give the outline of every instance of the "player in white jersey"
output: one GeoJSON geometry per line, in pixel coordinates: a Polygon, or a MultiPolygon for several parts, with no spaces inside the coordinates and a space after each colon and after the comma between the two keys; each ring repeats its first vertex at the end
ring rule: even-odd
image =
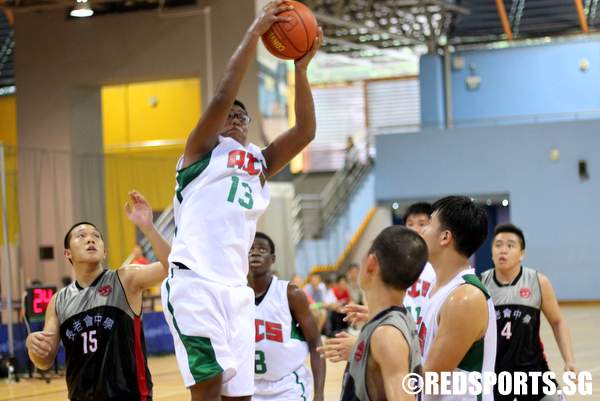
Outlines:
{"type": "Polygon", "coordinates": [[[315,321],[309,309],[308,300],[302,289],[291,283],[277,278],[271,273],[271,267],[275,260],[275,245],[271,238],[262,232],[257,232],[249,254],[250,274],[250,282],[255,294],[256,315],[255,320],[255,386],[254,401],[323,401],[324,397],[325,361],[320,358],[317,348],[320,344],[320,334],[315,321]],[[310,353],[312,376],[305,366],[305,361],[310,353]]]}
{"type": "MultiPolygon", "coordinates": [[[[427,296],[435,281],[435,272],[429,261],[425,266],[418,279],[406,290],[403,303],[409,313],[413,318],[418,327],[421,321],[423,312],[427,298],[427,296]]],[[[356,337],[352,336],[345,332],[336,334],[336,338],[326,340],[326,346],[321,348],[325,356],[333,362],[346,361],[356,341],[356,337]]],[[[412,204],[408,207],[403,217],[404,222],[406,227],[418,233],[430,222],[431,206],[429,203],[421,202],[412,204]]],[[[367,321],[369,312],[367,306],[357,305],[349,305],[344,309],[347,314],[346,320],[353,324],[367,321]]]]}
{"type": "Polygon", "coordinates": [[[307,75],[307,67],[320,45],[322,36],[320,31],[310,52],[295,62],[295,108],[296,124],[262,151],[257,146],[246,143],[250,118],[244,105],[235,99],[249,64],[253,63],[258,39],[276,22],[286,22],[290,19],[279,14],[293,7],[281,0],[270,2],[251,25],[225,68],[223,77],[214,96],[186,141],[184,153],[177,166],[177,182],[174,202],[175,234],[169,259],[171,271],[162,288],[162,298],[166,319],[174,338],[177,360],[185,385],[190,389],[192,400],[250,400],[254,390],[254,311],[252,290],[247,287],[248,253],[254,237],[257,220],[269,203],[269,194],[265,181],[279,171],[314,138],[316,127],[314,105],[307,75]]]}
{"type": "MultiPolygon", "coordinates": [[[[419,331],[423,355],[424,371],[429,372],[475,371],[484,372],[494,372],[496,349],[496,323],[494,306],[487,290],[476,277],[475,272],[469,265],[469,259],[483,243],[487,235],[487,218],[485,210],[476,204],[469,198],[461,196],[451,196],[439,200],[433,204],[430,224],[423,228],[422,234],[429,248],[429,260],[435,269],[436,282],[430,292],[419,331]]],[[[493,400],[492,388],[481,397],[467,394],[437,395],[423,393],[423,400],[458,401],[493,400]]]]}
{"type": "MultiPolygon", "coordinates": [[[[412,315],[417,325],[420,325],[424,309],[428,294],[432,287],[435,281],[435,272],[431,264],[428,262],[417,280],[411,287],[407,289],[404,301],[404,306],[412,315]]],[[[428,225],[430,221],[431,209],[431,204],[423,202],[419,202],[413,204],[408,207],[403,217],[404,223],[406,227],[420,233],[424,227],[428,225]]]]}

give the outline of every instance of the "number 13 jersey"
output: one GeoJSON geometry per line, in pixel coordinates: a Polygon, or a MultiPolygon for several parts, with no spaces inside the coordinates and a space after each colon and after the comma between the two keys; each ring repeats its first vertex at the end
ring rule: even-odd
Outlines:
{"type": "Polygon", "coordinates": [[[270,197],[266,181],[266,162],[260,149],[255,144],[249,144],[245,147],[230,137],[219,137],[219,142],[215,148],[201,159],[182,169],[183,156],[177,165],[176,190],[174,201],[174,216],[176,228],[169,260],[172,263],[181,263],[207,280],[229,286],[247,285],[248,263],[248,253],[255,235],[257,221],[269,204],[270,197]]]}

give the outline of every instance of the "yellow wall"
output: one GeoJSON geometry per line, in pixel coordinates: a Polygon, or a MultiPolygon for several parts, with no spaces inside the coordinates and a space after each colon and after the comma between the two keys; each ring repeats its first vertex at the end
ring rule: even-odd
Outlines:
{"type": "Polygon", "coordinates": [[[171,204],[175,185],[175,165],[183,150],[184,141],[200,116],[200,82],[196,78],[166,81],[139,83],[105,87],[101,89],[103,118],[103,130],[105,153],[105,192],[109,265],[115,267],[120,266],[129,254],[135,243],[135,230],[124,214],[123,207],[129,190],[136,189],[146,196],[155,211],[160,211],[171,204]]]}
{"type": "MultiPolygon", "coordinates": [[[[14,242],[17,236],[19,227],[18,210],[18,195],[17,156],[16,150],[17,140],[16,115],[16,96],[0,96],[0,141],[5,145],[5,163],[7,196],[8,218],[8,225],[10,242],[14,242]]],[[[4,242],[2,231],[0,228],[0,243],[4,242]]],[[[0,213],[0,224],[2,218],[0,213]]]]}

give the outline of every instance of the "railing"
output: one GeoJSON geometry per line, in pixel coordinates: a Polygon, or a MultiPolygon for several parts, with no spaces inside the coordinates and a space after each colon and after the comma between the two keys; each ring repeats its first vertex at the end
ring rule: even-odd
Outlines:
{"type": "Polygon", "coordinates": [[[346,165],[335,173],[320,194],[298,194],[294,201],[294,233],[293,237],[297,243],[302,239],[312,239],[322,237],[325,229],[348,203],[348,199],[360,183],[362,179],[370,170],[372,166],[372,162],[370,158],[365,162],[361,162],[357,153],[346,161],[346,165]]]}

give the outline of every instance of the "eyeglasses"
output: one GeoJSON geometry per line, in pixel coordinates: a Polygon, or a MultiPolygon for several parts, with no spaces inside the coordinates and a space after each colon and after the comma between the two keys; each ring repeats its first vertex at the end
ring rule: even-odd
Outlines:
{"type": "Polygon", "coordinates": [[[253,251],[257,251],[260,255],[265,255],[270,253],[270,249],[263,247],[252,247],[249,252],[250,255],[251,253],[252,255],[253,251]]]}
{"type": "Polygon", "coordinates": [[[242,124],[247,125],[251,122],[251,117],[244,113],[229,112],[227,119],[230,121],[237,118],[242,124]]]}

